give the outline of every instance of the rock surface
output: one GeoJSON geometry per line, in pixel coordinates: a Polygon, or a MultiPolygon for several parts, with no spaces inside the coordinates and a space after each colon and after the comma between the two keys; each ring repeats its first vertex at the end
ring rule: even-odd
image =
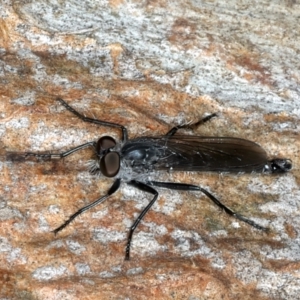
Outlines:
{"type": "Polygon", "coordinates": [[[299,1],[196,1],[75,1],[8,1],[0,3],[0,147],[1,151],[0,172],[0,299],[254,299],[298,299],[300,290],[299,270],[300,266],[300,193],[299,154],[300,144],[299,1]],[[83,214],[56,236],[51,232],[79,208],[95,200],[106,192],[113,181],[90,175],[86,163],[93,153],[89,150],[83,150],[60,161],[43,162],[31,161],[8,161],[4,151],[53,151],[66,150],[108,134],[119,140],[120,131],[81,122],[55,100],[58,95],[85,115],[127,126],[131,138],[141,135],[164,134],[174,125],[197,120],[207,113],[218,112],[218,117],[198,128],[194,134],[212,136],[234,136],[256,141],[273,157],[286,157],[292,159],[294,168],[290,173],[278,176],[179,173],[161,174],[161,180],[182,182],[201,185],[234,210],[271,229],[269,233],[263,233],[231,218],[221,211],[202,194],[161,190],[159,199],[134,233],[131,261],[124,261],[126,239],[129,228],[141,210],[152,197],[123,183],[121,190],[102,204],[83,214]]]}

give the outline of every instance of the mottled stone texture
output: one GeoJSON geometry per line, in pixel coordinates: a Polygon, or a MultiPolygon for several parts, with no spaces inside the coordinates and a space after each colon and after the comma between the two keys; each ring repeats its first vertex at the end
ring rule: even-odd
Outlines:
{"type": "Polygon", "coordinates": [[[0,2],[0,279],[0,299],[244,299],[298,299],[300,292],[299,270],[300,266],[300,197],[299,154],[300,144],[299,49],[299,1],[110,1],[7,1],[0,2]],[[269,233],[263,233],[231,218],[222,212],[202,194],[161,190],[158,202],[146,216],[134,234],[131,261],[124,261],[126,238],[130,226],[141,210],[150,201],[151,196],[125,185],[113,196],[101,205],[85,213],[56,236],[51,232],[78,209],[103,195],[113,181],[89,175],[87,163],[92,154],[91,150],[83,150],[63,160],[40,163],[36,161],[7,161],[5,151],[54,151],[64,150],[108,134],[118,139],[120,131],[81,122],[54,99],[59,95],[71,105],[86,115],[127,125],[130,137],[166,133],[173,125],[197,120],[207,113],[218,112],[218,117],[197,129],[196,134],[241,137],[255,141],[264,147],[271,157],[286,157],[292,159],[294,168],[290,173],[280,176],[173,173],[162,174],[160,179],[201,185],[234,210],[271,229],[269,233]]]}

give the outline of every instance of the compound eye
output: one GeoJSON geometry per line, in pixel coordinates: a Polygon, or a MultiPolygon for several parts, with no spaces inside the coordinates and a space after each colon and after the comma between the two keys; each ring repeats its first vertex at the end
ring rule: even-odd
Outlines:
{"type": "Polygon", "coordinates": [[[108,149],[113,148],[116,144],[116,142],[112,137],[108,136],[102,136],[97,142],[96,148],[97,154],[99,154],[104,151],[108,149]]]}
{"type": "Polygon", "coordinates": [[[120,157],[118,153],[116,152],[109,152],[102,157],[100,161],[100,169],[103,175],[107,177],[113,177],[119,172],[120,166],[120,157]]]}

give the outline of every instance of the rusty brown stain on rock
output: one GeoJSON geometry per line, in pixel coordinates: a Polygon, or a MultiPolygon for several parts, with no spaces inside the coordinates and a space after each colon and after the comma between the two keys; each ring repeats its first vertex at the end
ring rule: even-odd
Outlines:
{"type": "Polygon", "coordinates": [[[168,41],[173,44],[177,46],[178,48],[182,48],[185,50],[189,49],[193,47],[195,42],[197,39],[196,33],[197,27],[194,23],[186,19],[182,18],[178,18],[173,24],[171,28],[170,32],[168,35],[168,41]]]}
{"type": "Polygon", "coordinates": [[[289,237],[295,239],[297,236],[297,232],[293,225],[287,222],[284,225],[286,233],[287,233],[289,237]]]}
{"type": "Polygon", "coordinates": [[[260,59],[258,55],[253,55],[252,53],[244,51],[241,51],[233,53],[231,52],[229,56],[234,56],[231,58],[226,58],[227,64],[228,69],[239,73],[240,76],[244,78],[248,81],[260,82],[262,84],[268,85],[272,84],[271,76],[267,69],[258,63],[259,59],[260,59]],[[244,69],[244,73],[242,75],[235,66],[241,67],[244,69]]]}
{"type": "Polygon", "coordinates": [[[114,9],[118,9],[120,5],[121,6],[124,2],[124,0],[109,0],[109,6],[113,8],[114,9]]]}

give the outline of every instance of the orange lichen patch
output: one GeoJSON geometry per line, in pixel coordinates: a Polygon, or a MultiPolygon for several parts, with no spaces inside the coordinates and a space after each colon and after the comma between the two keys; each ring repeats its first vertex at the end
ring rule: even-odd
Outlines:
{"type": "Polygon", "coordinates": [[[274,271],[286,273],[285,272],[291,273],[296,272],[296,273],[299,271],[300,263],[292,261],[293,258],[292,257],[289,259],[270,259],[266,260],[266,266],[274,271]]]}
{"type": "Polygon", "coordinates": [[[6,84],[0,87],[0,92],[2,96],[14,97],[18,95],[22,91],[35,88],[35,83],[30,80],[31,76],[35,73],[32,69],[32,62],[30,59],[26,60],[21,59],[14,53],[8,52],[2,55],[1,54],[1,59],[8,65],[12,68],[16,68],[17,72],[5,72],[5,80],[6,84]]]}
{"type": "Polygon", "coordinates": [[[239,75],[249,81],[254,81],[252,80],[258,81],[263,84],[267,85],[271,84],[271,78],[269,74],[267,69],[259,64],[258,59],[259,59],[258,55],[254,55],[251,53],[243,51],[244,52],[236,53],[230,53],[235,57],[226,59],[227,63],[226,65],[228,69],[237,72],[239,72],[239,75]],[[242,67],[244,70],[243,74],[237,70],[236,66],[242,67]]]}
{"type": "Polygon", "coordinates": [[[271,261],[271,262],[276,269],[282,272],[289,272],[297,274],[299,272],[300,266],[300,262],[296,262],[292,261],[293,258],[291,256],[291,260],[282,260],[271,261]]]}
{"type": "Polygon", "coordinates": [[[124,0],[109,0],[109,6],[115,9],[120,8],[118,7],[124,3],[124,0]]]}
{"type": "Polygon", "coordinates": [[[264,119],[267,123],[276,122],[282,123],[295,120],[294,119],[293,116],[287,114],[286,112],[282,111],[282,112],[274,114],[266,114],[264,115],[264,119]]]}
{"type": "Polygon", "coordinates": [[[189,49],[194,46],[194,43],[196,39],[195,33],[197,29],[197,25],[183,18],[180,18],[176,20],[172,26],[170,33],[168,37],[168,41],[173,44],[180,48],[187,49],[189,49]]]}
{"type": "Polygon", "coordinates": [[[114,73],[118,74],[119,73],[119,69],[118,60],[119,56],[124,52],[124,49],[120,43],[114,43],[116,44],[111,44],[106,48],[110,49],[110,54],[114,64],[114,73]]]}
{"type": "Polygon", "coordinates": [[[289,237],[293,239],[295,239],[297,236],[297,232],[292,224],[290,224],[287,222],[286,221],[284,228],[285,226],[285,230],[289,237]]]}
{"type": "MultiPolygon", "coordinates": [[[[15,296],[17,277],[16,279],[16,274],[18,274],[14,271],[16,270],[10,271],[1,268],[0,271],[0,284],[1,288],[0,290],[2,295],[13,298],[13,296],[15,296]]],[[[0,261],[1,263],[1,259],[0,261]]]]}
{"type": "Polygon", "coordinates": [[[7,49],[8,48],[9,36],[9,31],[7,27],[7,23],[2,19],[0,19],[0,36],[1,46],[7,49]]]}
{"type": "Polygon", "coordinates": [[[70,79],[74,78],[76,80],[78,76],[84,78],[85,76],[89,76],[89,69],[79,64],[75,61],[69,60],[65,54],[59,55],[51,55],[51,54],[44,51],[35,51],[34,54],[38,56],[41,60],[42,64],[46,67],[46,71],[48,75],[58,75],[70,78],[70,79]]]}
{"type": "MultiPolygon", "coordinates": [[[[145,3],[146,8],[149,14],[150,13],[151,13],[153,8],[166,8],[168,6],[168,2],[159,0],[146,0],[145,3]]],[[[135,2],[140,3],[139,1],[135,0],[134,0],[135,2]]],[[[171,4],[172,6],[172,3],[171,4]]]]}

